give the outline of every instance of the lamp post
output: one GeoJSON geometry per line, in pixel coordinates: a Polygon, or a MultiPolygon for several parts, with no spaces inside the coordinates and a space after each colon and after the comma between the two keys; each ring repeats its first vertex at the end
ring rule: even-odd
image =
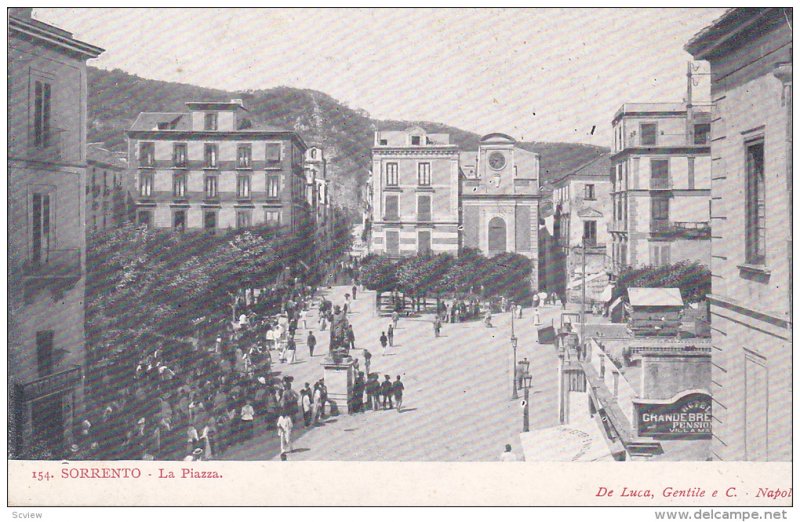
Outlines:
{"type": "Polygon", "coordinates": [[[523,423],[523,432],[529,432],[529,390],[531,386],[532,380],[532,375],[527,370],[523,377],[524,400],[523,423]]]}
{"type": "Polygon", "coordinates": [[[518,399],[517,386],[517,376],[516,372],[517,358],[517,346],[518,340],[515,335],[514,324],[514,316],[512,311],[511,336],[510,340],[513,354],[512,365],[512,400],[518,399]]]}

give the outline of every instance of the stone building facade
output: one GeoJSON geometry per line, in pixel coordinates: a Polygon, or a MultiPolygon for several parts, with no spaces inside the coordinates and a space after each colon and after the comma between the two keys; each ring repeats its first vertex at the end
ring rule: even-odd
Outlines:
{"type": "Polygon", "coordinates": [[[531,284],[533,288],[538,288],[539,204],[541,199],[539,189],[539,155],[516,146],[516,139],[504,134],[494,133],[482,137],[477,151],[465,151],[460,153],[461,188],[460,193],[461,221],[463,230],[461,244],[465,248],[477,248],[490,257],[505,252],[518,253],[531,259],[533,267],[531,284]]]}
{"type": "Polygon", "coordinates": [[[75,423],[79,422],[84,408],[83,374],[86,361],[84,328],[85,250],[87,74],[86,61],[100,55],[104,50],[75,39],[69,32],[33,19],[30,8],[13,8],[9,10],[8,63],[8,300],[9,306],[8,349],[9,407],[12,411],[9,433],[9,450],[12,455],[24,457],[37,442],[49,450],[54,458],[60,458],[71,440],[75,423]]]}
{"type": "Polygon", "coordinates": [[[611,174],[613,211],[609,229],[611,236],[610,253],[615,267],[652,265],[657,266],[684,260],[697,261],[709,267],[711,243],[709,215],[711,172],[710,147],[710,130],[711,109],[708,97],[708,75],[703,64],[689,63],[687,100],[679,103],[625,103],[613,117],[614,145],[612,156],[613,170],[611,174]]]}
{"type": "Polygon", "coordinates": [[[686,50],[696,58],[711,62],[711,91],[714,108],[711,129],[712,292],[710,300],[712,342],[712,391],[714,406],[712,457],[722,461],[789,461],[792,457],[792,36],[792,10],[788,8],[731,9],[687,43],[686,50]]]}
{"type": "Polygon", "coordinates": [[[558,254],[554,258],[555,266],[548,268],[547,289],[553,288],[559,296],[565,296],[570,301],[580,300],[583,268],[585,256],[587,283],[587,301],[601,301],[601,294],[608,284],[608,275],[613,270],[606,250],[610,243],[608,228],[612,212],[611,195],[612,184],[609,179],[611,164],[608,153],[590,161],[564,176],[552,182],[552,197],[554,210],[553,235],[558,254]]]}
{"type": "Polygon", "coordinates": [[[247,111],[240,99],[227,102],[187,102],[188,113],[141,113],[127,133],[129,164],[136,173],[136,218],[138,223],[161,228],[217,230],[247,228],[260,225],[284,226],[294,231],[308,226],[313,217],[306,195],[304,157],[307,147],[301,137],[293,131],[256,125],[247,117],[247,111]]]}
{"type": "Polygon", "coordinates": [[[372,152],[371,225],[370,251],[395,256],[411,255],[428,252],[457,254],[459,245],[459,147],[451,143],[448,134],[430,134],[420,127],[412,127],[402,131],[376,131],[372,152]]]}
{"type": "Polygon", "coordinates": [[[133,180],[133,174],[127,167],[127,163],[114,153],[104,148],[99,144],[89,144],[87,148],[86,207],[86,230],[88,234],[120,226],[132,218],[133,208],[132,192],[134,187],[133,180]]]}

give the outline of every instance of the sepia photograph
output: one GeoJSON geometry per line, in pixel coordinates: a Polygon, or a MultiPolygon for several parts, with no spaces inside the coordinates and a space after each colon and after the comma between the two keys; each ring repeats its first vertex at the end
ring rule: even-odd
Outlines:
{"type": "MultiPolygon", "coordinates": [[[[429,463],[422,481],[471,469],[460,464],[496,463],[500,471],[568,469],[658,475],[683,462],[696,471],[753,461],[785,487],[739,486],[737,503],[791,505],[792,417],[792,7],[431,9],[76,8],[7,8],[7,418],[9,482],[19,468],[9,504],[82,504],[80,498],[47,497],[46,487],[186,488],[203,478],[204,504],[235,481],[308,466],[372,464],[380,471],[364,488],[385,489],[394,473],[415,481],[405,463],[429,463]]],[[[646,506],[694,498],[725,503],[704,486],[616,487],[589,479],[573,504],[637,496],[646,506]]],[[[152,504],[148,499],[121,497],[110,504],[152,504]]],[[[362,504],[359,498],[338,498],[324,503],[362,504]]],[[[492,503],[519,504],[498,493],[492,503]]]]}

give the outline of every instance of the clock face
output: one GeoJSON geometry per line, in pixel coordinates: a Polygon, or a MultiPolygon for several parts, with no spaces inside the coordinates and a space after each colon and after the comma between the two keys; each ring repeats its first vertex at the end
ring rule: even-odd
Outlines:
{"type": "Polygon", "coordinates": [[[506,162],[505,156],[500,152],[494,151],[489,156],[489,165],[492,169],[496,170],[500,170],[505,166],[506,162]]]}

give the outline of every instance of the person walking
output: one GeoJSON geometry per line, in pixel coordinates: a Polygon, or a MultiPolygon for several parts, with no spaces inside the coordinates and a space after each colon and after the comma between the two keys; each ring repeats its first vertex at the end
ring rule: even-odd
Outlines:
{"type": "Polygon", "coordinates": [[[363,409],[363,397],[365,389],[365,382],[364,373],[359,371],[354,383],[352,401],[352,413],[360,413],[363,409]]]}
{"type": "Polygon", "coordinates": [[[392,390],[393,386],[389,375],[385,375],[385,381],[381,385],[381,393],[383,397],[383,407],[385,410],[388,403],[388,409],[393,409],[392,398],[392,390]]]}
{"type": "Polygon", "coordinates": [[[302,325],[303,329],[308,329],[307,322],[307,311],[305,308],[301,308],[300,312],[299,313],[299,321],[302,325]]]}
{"type": "Polygon", "coordinates": [[[293,451],[291,438],[293,426],[293,423],[290,416],[285,412],[282,413],[277,422],[277,429],[280,441],[281,454],[284,455],[293,451]]]}
{"type": "Polygon", "coordinates": [[[352,290],[353,301],[357,299],[357,287],[355,283],[354,283],[351,290],[352,290]]]}
{"type": "Polygon", "coordinates": [[[394,346],[394,328],[391,323],[390,323],[387,329],[387,337],[389,346],[392,347],[394,346]]]}
{"type": "Polygon", "coordinates": [[[328,392],[327,388],[324,382],[324,379],[319,379],[320,403],[320,416],[325,419],[325,407],[327,402],[328,392]]]}
{"type": "Polygon", "coordinates": [[[288,340],[287,344],[287,348],[285,357],[287,360],[288,364],[295,364],[296,360],[296,345],[293,334],[288,340]]]}
{"type": "Polygon", "coordinates": [[[313,411],[313,420],[314,424],[317,424],[320,418],[321,414],[322,404],[321,396],[321,392],[318,381],[314,386],[312,407],[313,411]]]}
{"type": "Polygon", "coordinates": [[[316,339],[312,331],[309,331],[309,333],[307,339],[307,343],[309,351],[310,357],[313,357],[314,351],[316,344],[316,339]]]}
{"type": "Polygon", "coordinates": [[[396,310],[394,311],[393,312],[391,318],[393,324],[394,330],[395,328],[396,330],[399,319],[399,314],[397,310],[396,310]]]}
{"type": "Polygon", "coordinates": [[[379,339],[383,352],[384,356],[385,355],[388,342],[388,339],[385,333],[386,332],[382,332],[380,337],[379,339]]]}
{"type": "Polygon", "coordinates": [[[378,401],[377,397],[379,392],[379,384],[375,376],[368,374],[367,382],[365,386],[365,389],[367,396],[368,407],[374,411],[378,409],[378,401]]]}
{"type": "Polygon", "coordinates": [[[395,382],[392,385],[392,390],[396,403],[396,408],[399,413],[402,407],[404,386],[401,381],[401,377],[398,375],[395,382]]]}
{"type": "Polygon", "coordinates": [[[248,440],[252,439],[253,435],[254,418],[255,412],[250,400],[247,400],[241,410],[240,419],[241,433],[243,440],[248,440]]]}
{"type": "Polygon", "coordinates": [[[540,314],[539,309],[537,306],[535,309],[534,307],[534,324],[537,326],[541,324],[540,318],[540,314]]]}
{"type": "Polygon", "coordinates": [[[309,427],[313,419],[312,416],[312,404],[311,399],[309,396],[309,390],[303,389],[301,392],[301,399],[304,422],[305,427],[309,427]]]}
{"type": "Polygon", "coordinates": [[[440,317],[437,316],[434,321],[434,329],[435,337],[439,337],[440,335],[442,323],[440,317]]]}
{"type": "Polygon", "coordinates": [[[351,350],[355,350],[355,336],[352,325],[348,325],[346,333],[350,351],[351,350]]]}
{"type": "Polygon", "coordinates": [[[370,372],[370,367],[372,354],[366,349],[364,349],[364,353],[363,354],[364,356],[365,372],[368,377],[370,372]]]}

